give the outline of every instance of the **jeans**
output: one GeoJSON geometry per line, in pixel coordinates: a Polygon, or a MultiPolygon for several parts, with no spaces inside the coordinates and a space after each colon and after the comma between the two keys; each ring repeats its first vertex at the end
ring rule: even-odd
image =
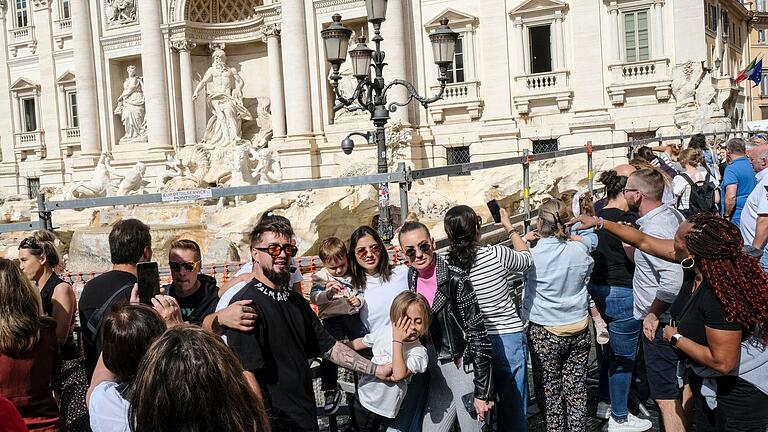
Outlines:
{"type": "Polygon", "coordinates": [[[641,327],[642,322],[633,318],[633,293],[632,288],[626,287],[589,284],[588,289],[594,301],[598,310],[607,324],[610,336],[610,342],[603,349],[603,354],[598,391],[598,400],[606,401],[610,400],[611,406],[611,414],[615,420],[625,420],[628,416],[627,406],[641,327]]]}
{"type": "Polygon", "coordinates": [[[528,384],[526,363],[527,357],[527,347],[524,332],[519,332],[499,334],[488,334],[491,344],[491,349],[494,384],[498,395],[497,416],[498,414],[497,432],[512,431],[527,431],[528,384]]]}
{"type": "Polygon", "coordinates": [[[386,432],[420,432],[422,424],[423,412],[426,401],[427,393],[429,386],[429,372],[412,375],[408,386],[407,391],[397,416],[388,422],[386,432]]]}
{"type": "Polygon", "coordinates": [[[760,265],[763,270],[763,271],[768,272],[768,245],[763,249],[763,254],[760,259],[760,265]]]}

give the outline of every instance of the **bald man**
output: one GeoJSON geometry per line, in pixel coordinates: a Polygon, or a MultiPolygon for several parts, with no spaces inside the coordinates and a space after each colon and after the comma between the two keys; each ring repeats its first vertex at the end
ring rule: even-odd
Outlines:
{"type": "Polygon", "coordinates": [[[765,188],[768,184],[768,144],[762,144],[747,152],[747,157],[756,174],[755,176],[757,184],[748,197],[742,211],[740,228],[745,245],[751,246],[758,250],[763,252],[761,263],[763,270],[768,271],[768,254],[765,253],[768,242],[768,192],[765,188]]]}

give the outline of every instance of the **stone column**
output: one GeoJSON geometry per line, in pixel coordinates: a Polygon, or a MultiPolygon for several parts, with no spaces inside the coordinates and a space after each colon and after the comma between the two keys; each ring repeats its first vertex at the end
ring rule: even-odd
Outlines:
{"type": "Polygon", "coordinates": [[[142,70],[144,81],[145,109],[147,124],[148,145],[151,150],[167,150],[171,148],[168,87],[165,64],[166,52],[161,27],[162,23],[161,10],[158,6],[157,0],[137,0],[138,6],[142,47],[142,70]]]}
{"type": "Polygon", "coordinates": [[[74,65],[79,119],[80,117],[80,134],[81,156],[86,157],[98,156],[102,151],[99,121],[100,116],[98,111],[97,88],[93,43],[94,39],[91,32],[91,15],[88,0],[72,0],[71,7],[74,65]]]}
{"type": "Polygon", "coordinates": [[[619,11],[615,1],[610,4],[608,11],[610,16],[609,22],[610,36],[610,43],[609,64],[614,64],[623,62],[620,50],[621,45],[620,40],[621,36],[620,32],[619,17],[619,11]]]}
{"type": "Polygon", "coordinates": [[[312,133],[311,108],[309,75],[309,64],[307,43],[307,24],[303,0],[282,0],[282,56],[285,64],[283,69],[290,72],[290,79],[284,81],[284,88],[285,100],[291,104],[291,109],[286,111],[286,117],[287,135],[289,139],[293,137],[309,137],[312,133]]]}
{"type": "Polygon", "coordinates": [[[652,35],[654,44],[652,54],[652,58],[657,59],[664,58],[664,49],[663,26],[663,1],[655,1],[653,5],[653,12],[654,20],[652,26],[652,35]]]}
{"type": "Polygon", "coordinates": [[[513,25],[514,29],[512,37],[512,44],[514,59],[513,58],[514,66],[514,70],[517,76],[524,75],[526,72],[526,59],[524,45],[524,29],[521,17],[516,17],[513,25]]]}
{"type": "Polygon", "coordinates": [[[270,86],[270,103],[272,119],[273,137],[278,138],[285,137],[286,133],[285,104],[285,100],[283,92],[283,80],[282,57],[280,46],[280,24],[266,25],[263,31],[263,40],[267,45],[267,50],[270,86]]]}
{"type": "Polygon", "coordinates": [[[61,129],[66,125],[60,123],[59,109],[66,109],[66,107],[59,107],[55,100],[58,91],[56,81],[56,72],[54,63],[52,29],[53,21],[51,7],[53,2],[49,0],[35,0],[32,4],[34,13],[35,33],[37,44],[38,67],[40,74],[40,92],[36,100],[37,118],[37,129],[45,132],[43,138],[46,150],[46,159],[60,158],[61,152],[60,141],[61,129]]]}
{"type": "Polygon", "coordinates": [[[13,95],[13,107],[12,111],[14,116],[15,133],[19,133],[23,131],[22,122],[22,116],[20,104],[20,99],[18,93],[14,92],[13,95]]]}
{"type": "Polygon", "coordinates": [[[476,61],[475,46],[475,29],[472,23],[466,25],[464,35],[464,51],[466,54],[464,58],[465,76],[466,80],[478,80],[478,78],[475,66],[476,61]]]}
{"type": "Polygon", "coordinates": [[[184,145],[193,145],[197,143],[194,105],[192,96],[193,90],[193,82],[190,50],[197,46],[194,42],[187,40],[181,40],[177,41],[172,41],[173,48],[177,50],[179,57],[180,81],[182,105],[182,115],[184,127],[184,145]]]}
{"type": "Polygon", "coordinates": [[[564,61],[565,54],[563,36],[563,17],[561,11],[555,11],[555,18],[553,24],[554,51],[553,59],[555,64],[554,70],[560,70],[565,69],[565,59],[564,61]]]}
{"type": "MultiPolygon", "coordinates": [[[[404,10],[403,5],[405,1],[396,0],[388,2],[386,20],[382,25],[382,35],[385,39],[382,43],[382,49],[386,54],[385,59],[387,66],[384,70],[384,76],[386,83],[396,79],[409,80],[408,69],[409,59],[406,47],[410,45],[406,40],[406,27],[404,23],[404,10]]],[[[402,86],[394,86],[387,94],[388,102],[398,101],[403,102],[407,100],[408,90],[402,86]]],[[[408,124],[410,105],[405,107],[398,107],[397,111],[390,113],[391,121],[400,121],[408,124]]],[[[425,67],[432,67],[436,71],[438,67],[433,64],[429,64],[425,67]]]]}

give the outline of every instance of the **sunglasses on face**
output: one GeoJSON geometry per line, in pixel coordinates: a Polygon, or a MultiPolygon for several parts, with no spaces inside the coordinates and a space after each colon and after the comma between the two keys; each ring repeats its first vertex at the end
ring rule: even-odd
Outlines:
{"type": "Polygon", "coordinates": [[[267,253],[274,258],[276,258],[281,255],[284,251],[287,257],[295,257],[298,251],[298,247],[294,245],[290,244],[285,244],[281,245],[277,244],[271,244],[266,247],[258,248],[260,247],[255,247],[256,250],[263,251],[267,253]]]}
{"type": "Polygon", "coordinates": [[[432,247],[430,243],[421,243],[415,248],[413,247],[409,247],[404,250],[404,254],[410,259],[412,260],[416,257],[417,251],[416,249],[420,250],[422,253],[427,254],[432,251],[432,247]]]}
{"type": "Polygon", "coordinates": [[[201,262],[197,261],[192,263],[169,262],[169,266],[171,271],[179,272],[182,268],[188,272],[192,272],[196,270],[201,262]]]}
{"type": "Polygon", "coordinates": [[[355,253],[359,258],[363,258],[367,257],[369,253],[373,255],[377,256],[381,253],[381,249],[378,244],[374,244],[369,247],[360,247],[356,249],[355,253]]]}

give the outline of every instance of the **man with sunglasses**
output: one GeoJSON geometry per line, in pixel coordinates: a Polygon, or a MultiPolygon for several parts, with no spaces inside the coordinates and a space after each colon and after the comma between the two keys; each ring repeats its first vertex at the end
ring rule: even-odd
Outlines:
{"type": "Polygon", "coordinates": [[[173,282],[165,287],[166,292],[177,300],[181,309],[182,318],[185,322],[200,325],[207,314],[211,313],[218,300],[218,289],[216,281],[213,277],[201,273],[202,266],[200,246],[192,240],[181,239],[173,242],[169,252],[169,265],[173,282]]]}
{"type": "Polygon", "coordinates": [[[309,359],[322,356],[341,366],[357,372],[375,376],[386,381],[393,371],[391,365],[377,366],[359,355],[350,348],[336,340],[327,332],[303,295],[290,289],[290,274],[291,258],[299,250],[291,242],[293,232],[289,225],[282,222],[272,222],[258,225],[251,233],[251,251],[253,263],[252,280],[233,297],[230,304],[248,300],[255,311],[255,317],[252,331],[242,331],[230,328],[226,328],[227,343],[241,361],[246,379],[256,388],[260,389],[268,411],[273,432],[318,431],[316,408],[309,366],[309,359]]]}

